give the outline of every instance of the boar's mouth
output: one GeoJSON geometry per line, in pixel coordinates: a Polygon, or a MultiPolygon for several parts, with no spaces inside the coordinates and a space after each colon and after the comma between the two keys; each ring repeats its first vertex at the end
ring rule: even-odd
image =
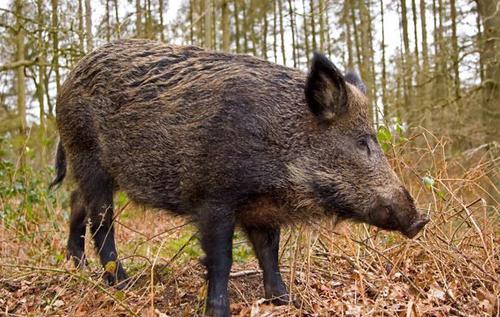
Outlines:
{"type": "Polygon", "coordinates": [[[416,236],[424,227],[430,220],[427,216],[423,215],[418,215],[412,222],[409,227],[402,231],[403,234],[410,239],[416,236]]]}

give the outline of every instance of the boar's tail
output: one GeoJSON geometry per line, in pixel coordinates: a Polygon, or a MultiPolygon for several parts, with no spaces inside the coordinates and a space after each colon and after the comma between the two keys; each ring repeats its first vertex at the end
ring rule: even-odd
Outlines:
{"type": "Polygon", "coordinates": [[[66,157],[64,149],[60,140],[57,147],[55,166],[56,175],[54,179],[52,181],[49,186],[49,190],[50,190],[61,183],[64,179],[66,175],[66,157]]]}

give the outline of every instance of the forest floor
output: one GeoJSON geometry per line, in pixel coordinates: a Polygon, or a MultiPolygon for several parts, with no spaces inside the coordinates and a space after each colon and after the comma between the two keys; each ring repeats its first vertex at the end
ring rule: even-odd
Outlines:
{"type": "MultiPolygon", "coordinates": [[[[431,223],[412,241],[396,233],[383,231],[364,225],[345,223],[335,227],[329,221],[287,228],[282,232],[280,262],[284,278],[299,306],[273,306],[263,299],[262,273],[258,270],[257,262],[243,234],[237,233],[234,240],[234,260],[229,287],[232,314],[238,316],[499,316],[500,267],[499,232],[499,209],[493,195],[483,194],[495,192],[496,188],[485,191],[484,177],[495,171],[497,159],[482,155],[468,169],[463,160],[452,164],[446,156],[439,157],[440,139],[430,145],[393,153],[391,161],[416,199],[419,208],[430,213],[431,223]],[[432,160],[424,157],[432,152],[432,160]],[[401,153],[412,153],[407,158],[401,153]]],[[[40,183],[24,182],[0,197],[0,316],[202,316],[206,291],[205,272],[199,260],[202,256],[194,226],[184,219],[172,216],[165,212],[147,209],[129,204],[123,195],[117,195],[115,224],[119,256],[131,279],[127,288],[120,290],[107,286],[101,279],[102,271],[91,243],[87,242],[88,266],[78,271],[64,258],[69,213],[67,190],[49,194],[40,183]]],[[[4,166],[4,176],[9,168],[4,166]]]]}
{"type": "MultiPolygon", "coordinates": [[[[282,262],[283,275],[293,294],[302,303],[301,307],[276,307],[263,300],[262,278],[255,259],[246,243],[239,236],[235,240],[235,261],[230,282],[231,310],[235,316],[489,316],[498,310],[497,287],[492,283],[498,276],[493,267],[480,259],[461,254],[460,265],[455,268],[453,262],[439,264],[431,252],[420,239],[412,241],[397,237],[398,243],[390,249],[369,253],[348,237],[349,224],[337,229],[335,241],[330,241],[308,229],[296,228],[285,233],[283,245],[288,240],[282,262]],[[322,238],[332,244],[336,252],[326,253],[322,238]],[[470,265],[476,273],[464,271],[470,265]],[[313,250],[307,254],[307,244],[313,250]]],[[[58,234],[50,236],[49,227],[32,233],[37,236],[30,240],[17,239],[10,231],[2,231],[2,260],[0,272],[0,305],[2,313],[12,316],[193,316],[202,313],[205,293],[204,269],[198,261],[201,254],[196,239],[191,239],[196,231],[181,219],[172,217],[163,213],[132,209],[133,216],[122,217],[123,225],[117,225],[117,239],[123,262],[133,280],[125,290],[119,290],[107,286],[100,278],[102,271],[89,242],[89,265],[82,271],[73,270],[72,264],[64,260],[65,230],[58,234]]],[[[386,234],[379,231],[380,239],[387,239],[386,234]]]]}

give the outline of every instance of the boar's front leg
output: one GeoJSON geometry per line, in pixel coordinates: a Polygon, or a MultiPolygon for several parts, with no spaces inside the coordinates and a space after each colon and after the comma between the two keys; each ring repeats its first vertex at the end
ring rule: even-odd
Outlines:
{"type": "Polygon", "coordinates": [[[205,206],[199,213],[199,225],[201,236],[201,245],[206,255],[204,262],[207,270],[208,288],[206,311],[208,316],[230,316],[228,288],[229,275],[232,263],[232,241],[235,225],[234,213],[223,207],[213,207],[205,206]]]}
{"type": "Polygon", "coordinates": [[[286,286],[283,281],[279,270],[278,257],[280,234],[280,228],[268,228],[245,226],[245,230],[253,246],[261,268],[263,271],[265,294],[266,298],[272,300],[273,303],[277,305],[285,305],[289,303],[289,295],[286,286]]]}

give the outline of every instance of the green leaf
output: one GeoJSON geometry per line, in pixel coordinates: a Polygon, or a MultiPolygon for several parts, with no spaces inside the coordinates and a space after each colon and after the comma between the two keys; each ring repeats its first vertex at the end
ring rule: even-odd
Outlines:
{"type": "Polygon", "coordinates": [[[425,176],[421,178],[424,184],[427,189],[432,190],[433,187],[435,182],[433,178],[429,176],[425,176]]]}
{"type": "Polygon", "coordinates": [[[125,292],[124,292],[120,290],[114,293],[116,299],[120,301],[123,301],[125,298],[126,297],[125,292]]]}
{"type": "Polygon", "coordinates": [[[446,195],[444,191],[440,190],[435,190],[436,193],[438,197],[444,201],[446,200],[445,198],[445,194],[446,195]]]}
{"type": "Polygon", "coordinates": [[[377,134],[377,138],[380,145],[384,152],[386,152],[391,148],[392,144],[392,135],[389,129],[385,126],[380,126],[378,129],[377,134]]]}

